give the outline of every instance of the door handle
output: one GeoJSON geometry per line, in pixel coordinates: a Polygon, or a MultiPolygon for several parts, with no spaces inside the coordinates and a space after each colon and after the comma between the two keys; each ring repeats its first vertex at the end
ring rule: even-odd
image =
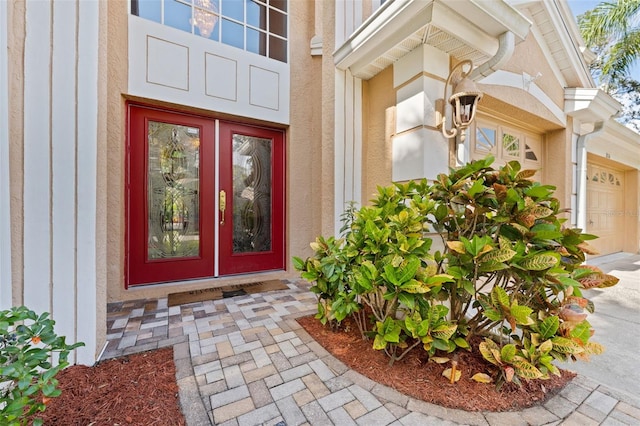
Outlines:
{"type": "Polygon", "coordinates": [[[225,221],[226,200],[226,192],[222,189],[219,193],[219,206],[221,219],[220,221],[220,225],[224,225],[225,221]]]}

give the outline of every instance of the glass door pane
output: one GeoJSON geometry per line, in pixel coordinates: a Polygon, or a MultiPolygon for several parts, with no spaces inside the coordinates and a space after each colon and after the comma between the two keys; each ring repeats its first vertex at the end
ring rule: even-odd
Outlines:
{"type": "Polygon", "coordinates": [[[271,175],[272,141],[267,139],[235,134],[232,141],[233,149],[233,253],[263,252],[271,250],[271,212],[272,208],[271,195],[271,175]]]}
{"type": "Polygon", "coordinates": [[[148,260],[198,256],[200,251],[199,211],[199,184],[200,132],[198,128],[159,122],[148,121],[148,171],[147,175],[148,187],[147,193],[148,217],[148,260]]]}

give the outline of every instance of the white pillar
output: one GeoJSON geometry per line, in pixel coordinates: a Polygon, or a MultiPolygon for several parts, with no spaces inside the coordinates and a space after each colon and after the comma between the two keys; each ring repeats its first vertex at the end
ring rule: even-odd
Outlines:
{"type": "Polygon", "coordinates": [[[362,81],[352,76],[349,71],[336,70],[335,79],[335,100],[334,177],[335,181],[334,204],[335,235],[337,236],[342,225],[340,217],[350,201],[355,201],[358,206],[362,206],[362,81]]]}
{"type": "Polygon", "coordinates": [[[77,338],[87,345],[77,351],[77,363],[90,364],[94,363],[99,353],[98,342],[98,312],[105,309],[98,309],[97,293],[99,282],[107,282],[98,280],[97,225],[97,206],[98,190],[97,186],[98,154],[98,139],[99,61],[100,44],[99,39],[100,17],[100,2],[80,1],[78,5],[79,11],[78,42],[77,123],[77,216],[76,233],[77,256],[76,261],[77,287],[76,291],[77,305],[77,338]]]}
{"type": "Polygon", "coordinates": [[[98,351],[99,313],[104,311],[98,307],[97,217],[98,119],[99,88],[98,81],[100,12],[101,2],[56,0],[49,3],[26,1],[26,29],[24,70],[24,264],[24,304],[38,313],[50,312],[56,323],[56,333],[65,336],[68,342],[82,341],[86,344],[69,357],[71,363],[94,364],[98,351]]]}
{"type": "Polygon", "coordinates": [[[12,304],[11,246],[10,218],[9,149],[8,120],[9,115],[8,106],[8,45],[7,34],[8,26],[7,1],[0,1],[0,309],[9,308],[12,304]]]}
{"type": "Polygon", "coordinates": [[[444,87],[449,71],[449,55],[431,46],[421,45],[394,63],[393,68],[396,93],[396,126],[392,142],[392,181],[399,181],[426,178],[434,180],[441,173],[447,173],[449,169],[449,140],[445,138],[437,127],[436,101],[444,96],[444,87]]]}
{"type": "Polygon", "coordinates": [[[51,311],[51,181],[51,123],[50,119],[51,105],[50,89],[51,67],[51,29],[52,9],[49,5],[34,1],[26,1],[26,29],[24,67],[24,152],[24,180],[23,184],[24,198],[24,254],[24,276],[23,299],[26,306],[39,313],[51,311]]]}

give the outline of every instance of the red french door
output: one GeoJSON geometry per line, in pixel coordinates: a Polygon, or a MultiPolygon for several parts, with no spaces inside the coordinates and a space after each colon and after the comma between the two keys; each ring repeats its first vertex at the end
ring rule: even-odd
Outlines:
{"type": "Polygon", "coordinates": [[[284,136],[282,131],[222,122],[219,131],[220,141],[219,158],[224,167],[220,166],[219,193],[219,274],[225,275],[279,269],[284,269],[284,136]]]}
{"type": "Polygon", "coordinates": [[[130,105],[129,114],[127,189],[126,285],[148,284],[280,269],[284,268],[284,137],[282,131],[228,123],[201,117],[130,105]]]}

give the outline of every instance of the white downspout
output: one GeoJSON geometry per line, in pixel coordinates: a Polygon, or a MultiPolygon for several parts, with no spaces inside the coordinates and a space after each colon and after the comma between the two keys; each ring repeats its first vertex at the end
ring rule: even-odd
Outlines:
{"type": "Polygon", "coordinates": [[[603,131],[603,122],[596,122],[594,125],[594,129],[592,132],[579,136],[577,142],[577,160],[576,177],[577,181],[576,208],[576,226],[584,232],[588,232],[586,219],[587,219],[586,211],[587,201],[587,142],[594,137],[604,132],[603,131]]]}
{"type": "Polygon", "coordinates": [[[515,36],[512,32],[508,31],[503,33],[499,37],[499,45],[496,54],[486,62],[474,69],[470,76],[470,80],[477,81],[492,74],[503,67],[503,66],[512,56],[515,49],[515,36]]]}
{"type": "MultiPolygon", "coordinates": [[[[474,69],[471,73],[469,78],[474,81],[482,79],[492,74],[500,69],[513,55],[515,48],[515,37],[512,32],[508,31],[503,33],[499,36],[499,45],[496,54],[486,62],[474,69]]],[[[470,151],[469,142],[470,138],[465,138],[465,142],[457,139],[455,156],[458,166],[470,161],[470,151]]]]}

